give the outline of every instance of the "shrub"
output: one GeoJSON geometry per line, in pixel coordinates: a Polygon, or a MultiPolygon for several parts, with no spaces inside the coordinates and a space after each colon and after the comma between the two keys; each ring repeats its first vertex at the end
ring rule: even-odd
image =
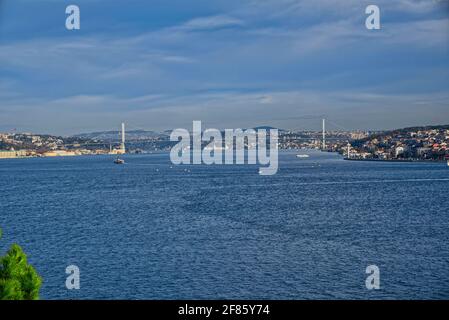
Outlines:
{"type": "MultiPolygon", "coordinates": [[[[35,300],[39,299],[39,292],[42,282],[42,280],[33,267],[27,263],[27,258],[21,247],[17,244],[13,244],[6,254],[6,255],[0,258],[0,300],[35,300]]],[[[0,238],[1,236],[1,229],[0,231],[0,238]]]]}

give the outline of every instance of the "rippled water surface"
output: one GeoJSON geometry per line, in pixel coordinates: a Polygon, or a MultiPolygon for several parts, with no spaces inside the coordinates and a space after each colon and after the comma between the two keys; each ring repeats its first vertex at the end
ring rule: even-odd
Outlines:
{"type": "Polygon", "coordinates": [[[208,299],[215,298],[266,299],[320,299],[339,298],[362,299],[436,299],[449,298],[449,169],[446,164],[367,162],[347,162],[334,154],[311,152],[309,159],[297,159],[295,153],[281,152],[280,157],[280,172],[274,176],[258,176],[258,166],[172,166],[168,154],[127,156],[125,166],[114,165],[110,157],[83,157],[0,160],[0,226],[3,230],[0,248],[2,253],[15,241],[23,247],[32,263],[44,279],[40,297],[47,299],[208,299]],[[365,288],[365,268],[373,263],[381,269],[381,290],[369,291],[365,288]],[[68,291],[65,287],[65,268],[73,263],[81,269],[81,289],[68,291]]]}

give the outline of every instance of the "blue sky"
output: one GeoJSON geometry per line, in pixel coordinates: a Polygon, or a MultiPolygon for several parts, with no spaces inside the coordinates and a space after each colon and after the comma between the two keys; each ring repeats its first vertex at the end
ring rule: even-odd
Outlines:
{"type": "Polygon", "coordinates": [[[230,128],[270,125],[293,129],[319,129],[322,114],[344,129],[384,129],[418,125],[449,123],[449,6],[448,0],[380,0],[376,1],[350,0],[183,0],[129,1],[75,0],[69,1],[47,0],[0,0],[0,131],[13,130],[60,134],[117,129],[124,120],[130,129],[169,130],[179,127],[190,128],[193,120],[202,120],[207,127],[230,128]],[[81,30],[69,31],[65,29],[65,7],[70,4],[79,5],[81,12],[81,30]],[[366,30],[365,25],[365,7],[374,3],[381,8],[381,30],[366,30]]]}

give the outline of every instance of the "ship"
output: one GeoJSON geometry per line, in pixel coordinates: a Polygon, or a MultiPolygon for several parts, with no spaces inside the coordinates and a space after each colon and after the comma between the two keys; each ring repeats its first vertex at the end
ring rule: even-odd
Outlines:
{"type": "Polygon", "coordinates": [[[125,164],[125,161],[122,159],[118,158],[114,160],[114,163],[117,164],[125,164]]]}
{"type": "Polygon", "coordinates": [[[295,156],[298,158],[309,158],[310,156],[306,154],[299,154],[295,156]]]}

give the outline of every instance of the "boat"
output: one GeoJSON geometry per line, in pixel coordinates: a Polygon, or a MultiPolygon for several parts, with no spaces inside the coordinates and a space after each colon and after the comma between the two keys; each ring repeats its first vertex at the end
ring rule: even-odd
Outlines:
{"type": "Polygon", "coordinates": [[[449,160],[447,160],[447,166],[449,166],[449,160]]]}
{"type": "Polygon", "coordinates": [[[299,154],[295,156],[298,158],[309,158],[310,156],[306,154],[299,154]]]}
{"type": "Polygon", "coordinates": [[[125,164],[125,161],[122,159],[118,158],[114,160],[114,163],[117,164],[125,164]]]}

